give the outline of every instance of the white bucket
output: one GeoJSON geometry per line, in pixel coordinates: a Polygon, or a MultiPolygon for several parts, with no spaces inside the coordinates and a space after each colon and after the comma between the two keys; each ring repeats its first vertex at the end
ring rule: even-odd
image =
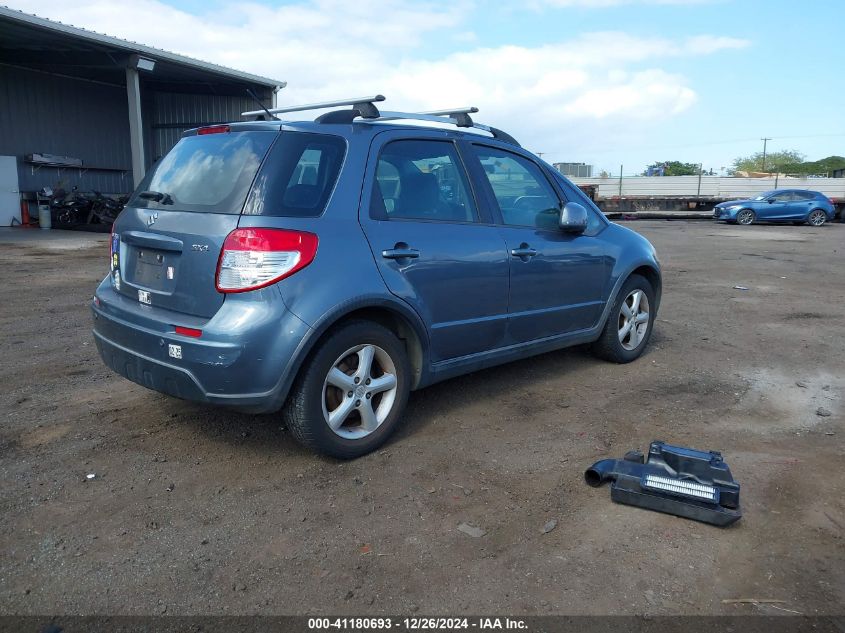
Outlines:
{"type": "Polygon", "coordinates": [[[38,207],[38,214],[39,224],[40,228],[45,229],[51,229],[51,209],[49,205],[41,204],[38,207]]]}

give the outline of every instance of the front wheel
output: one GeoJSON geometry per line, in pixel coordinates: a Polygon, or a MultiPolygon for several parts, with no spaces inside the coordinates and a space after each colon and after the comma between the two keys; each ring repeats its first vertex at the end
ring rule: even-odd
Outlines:
{"type": "Polygon", "coordinates": [[[600,338],[594,343],[593,350],[596,355],[608,361],[619,363],[628,363],[638,358],[643,352],[650,338],[655,316],[655,292],[649,281],[641,276],[632,274],[622,287],[615,300],[600,338]]]}
{"type": "Polygon", "coordinates": [[[404,345],[391,331],[376,323],[364,321],[353,321],[339,328],[322,341],[303,367],[285,407],[284,416],[291,434],[301,443],[317,452],[343,459],[355,458],[373,451],[386,441],[399,425],[410,391],[410,369],[404,345]]]}
{"type": "Polygon", "coordinates": [[[750,225],[755,221],[756,217],[755,213],[750,209],[742,209],[737,213],[736,220],[737,224],[744,225],[750,225]]]}
{"type": "Polygon", "coordinates": [[[822,226],[827,220],[827,215],[824,211],[820,209],[815,209],[809,214],[807,219],[807,223],[812,226],[822,226]]]}

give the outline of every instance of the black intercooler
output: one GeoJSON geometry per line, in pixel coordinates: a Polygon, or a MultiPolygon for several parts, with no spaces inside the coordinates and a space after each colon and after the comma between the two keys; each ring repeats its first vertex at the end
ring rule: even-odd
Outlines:
{"type": "Polygon", "coordinates": [[[650,445],[647,458],[639,451],[631,451],[621,459],[609,459],[598,461],[584,473],[586,483],[596,488],[606,481],[611,481],[611,499],[616,502],[675,515],[719,526],[727,526],[737,521],[741,516],[739,501],[740,485],[733,478],[720,452],[695,450],[654,441],[650,445]]]}

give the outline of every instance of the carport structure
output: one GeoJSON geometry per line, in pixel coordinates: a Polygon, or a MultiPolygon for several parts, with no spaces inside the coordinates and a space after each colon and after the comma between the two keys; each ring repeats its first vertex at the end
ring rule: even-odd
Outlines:
{"type": "MultiPolygon", "coordinates": [[[[129,193],[142,178],[147,168],[172,147],[184,129],[224,121],[238,120],[242,111],[256,109],[257,103],[247,94],[250,89],[266,107],[273,107],[284,82],[236,70],[16,11],[0,6],[0,156],[16,158],[3,164],[16,166],[18,189],[25,199],[33,199],[35,192],[46,186],[116,193],[129,193]]],[[[8,225],[8,201],[0,216],[0,225],[8,225]]]]}

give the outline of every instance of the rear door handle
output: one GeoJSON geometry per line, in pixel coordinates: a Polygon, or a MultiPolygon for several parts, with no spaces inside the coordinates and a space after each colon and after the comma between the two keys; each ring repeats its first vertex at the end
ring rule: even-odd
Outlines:
{"type": "Polygon", "coordinates": [[[420,251],[406,246],[400,247],[398,244],[396,248],[385,250],[382,251],[382,257],[388,259],[392,259],[396,260],[410,258],[408,259],[420,257],[420,251]]]}
{"type": "Polygon", "coordinates": [[[513,249],[512,248],[510,252],[512,256],[522,258],[524,259],[534,257],[538,254],[537,250],[530,247],[526,244],[522,244],[519,248],[513,249]]]}

